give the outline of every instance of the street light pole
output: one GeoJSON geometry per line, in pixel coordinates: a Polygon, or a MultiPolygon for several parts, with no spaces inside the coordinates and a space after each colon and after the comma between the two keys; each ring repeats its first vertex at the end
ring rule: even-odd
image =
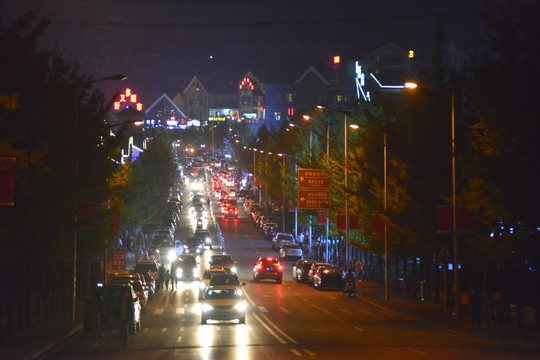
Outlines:
{"type": "Polygon", "coordinates": [[[455,146],[455,98],[453,90],[451,96],[451,148],[452,154],[452,196],[453,218],[453,239],[454,261],[453,265],[454,277],[454,312],[458,318],[459,317],[458,308],[459,310],[458,301],[458,267],[457,244],[457,220],[456,197],[456,169],[455,146]]]}
{"type": "Polygon", "coordinates": [[[383,170],[384,176],[384,212],[385,216],[384,227],[384,243],[385,261],[384,265],[385,275],[385,299],[387,303],[389,301],[389,297],[388,286],[389,286],[388,279],[388,236],[387,213],[387,137],[386,132],[383,132],[383,157],[384,165],[383,163],[384,172],[383,170]]]}
{"type": "Polygon", "coordinates": [[[347,128],[347,116],[345,112],[344,115],[344,157],[345,177],[344,181],[345,189],[345,213],[346,241],[346,268],[348,273],[350,271],[349,256],[349,229],[348,206],[348,152],[347,145],[348,141],[347,136],[348,133],[347,128]]]}

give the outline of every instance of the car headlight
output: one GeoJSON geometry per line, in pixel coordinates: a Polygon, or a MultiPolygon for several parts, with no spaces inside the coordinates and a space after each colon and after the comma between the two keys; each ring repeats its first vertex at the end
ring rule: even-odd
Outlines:
{"type": "Polygon", "coordinates": [[[210,237],[208,237],[205,239],[206,243],[211,243],[212,241],[210,237]]]}
{"type": "Polygon", "coordinates": [[[169,250],[169,251],[167,255],[167,259],[171,262],[175,261],[177,256],[175,250],[171,250],[173,249],[169,250]]]}
{"type": "Polygon", "coordinates": [[[189,247],[187,245],[183,245],[184,249],[187,249],[189,247]]]}
{"type": "Polygon", "coordinates": [[[206,287],[206,283],[202,282],[199,283],[199,288],[200,290],[204,290],[206,287]]]}
{"type": "Polygon", "coordinates": [[[237,268],[234,266],[233,265],[230,269],[232,273],[237,273],[237,268]]]}
{"type": "Polygon", "coordinates": [[[193,271],[193,275],[194,277],[198,277],[199,273],[199,272],[198,268],[194,268],[193,271]]]}
{"type": "Polygon", "coordinates": [[[238,311],[245,312],[247,308],[247,305],[245,301],[241,301],[234,305],[234,309],[238,311]]]}
{"type": "Polygon", "coordinates": [[[214,308],[210,305],[206,303],[203,303],[201,306],[201,310],[204,312],[212,311],[214,308]]]}
{"type": "Polygon", "coordinates": [[[183,275],[183,270],[181,268],[177,268],[176,271],[176,276],[177,278],[181,278],[183,275]]]}

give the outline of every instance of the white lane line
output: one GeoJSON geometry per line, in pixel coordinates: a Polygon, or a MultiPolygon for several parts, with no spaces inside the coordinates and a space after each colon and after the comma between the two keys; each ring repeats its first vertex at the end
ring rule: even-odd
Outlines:
{"type": "Polygon", "coordinates": [[[285,313],[288,313],[286,314],[290,313],[290,311],[284,307],[279,306],[281,307],[278,308],[285,313]]]}
{"type": "Polygon", "coordinates": [[[367,310],[363,309],[359,309],[360,312],[366,315],[371,316],[376,316],[373,313],[367,310]]]}
{"type": "Polygon", "coordinates": [[[184,310],[186,310],[182,307],[183,308],[176,308],[176,314],[184,314],[184,310]]]}
{"type": "Polygon", "coordinates": [[[338,318],[337,321],[341,323],[344,323],[344,320],[338,318]]]}
{"type": "Polygon", "coordinates": [[[357,327],[354,327],[354,329],[361,332],[365,332],[365,330],[361,328],[357,327]]]}
{"type": "Polygon", "coordinates": [[[304,298],[302,298],[304,302],[308,302],[308,299],[304,298]]]}
{"type": "Polygon", "coordinates": [[[259,310],[263,313],[265,313],[269,311],[263,306],[258,306],[259,310]]]}
{"type": "Polygon", "coordinates": [[[316,355],[316,354],[306,349],[303,349],[304,351],[305,352],[309,355],[313,357],[317,356],[316,355]]]}
{"type": "Polygon", "coordinates": [[[245,290],[244,293],[246,297],[250,303],[253,307],[256,307],[256,305],[253,301],[249,296],[245,290]]]}
{"type": "Polygon", "coordinates": [[[332,300],[337,300],[337,298],[332,296],[326,296],[326,298],[328,298],[332,300]]]}
{"type": "Polygon", "coordinates": [[[161,332],[166,332],[167,330],[167,328],[165,327],[161,329],[161,332]]]}
{"type": "Polygon", "coordinates": [[[177,341],[178,342],[182,342],[182,336],[178,336],[177,341]]]}
{"type": "Polygon", "coordinates": [[[340,311],[348,315],[353,315],[353,313],[346,309],[341,308],[337,310],[340,311]]]}
{"type": "Polygon", "coordinates": [[[423,354],[422,355],[426,354],[425,352],[411,347],[406,348],[408,349],[419,354],[423,354]]]}
{"type": "Polygon", "coordinates": [[[299,343],[288,335],[275,324],[264,314],[261,314],[270,325],[277,331],[291,342],[295,344],[297,344],[299,343]]]}
{"type": "Polygon", "coordinates": [[[262,321],[256,313],[252,313],[252,314],[267,331],[282,344],[287,344],[287,341],[282,338],[271,329],[267,324],[262,321]]]}
{"type": "Polygon", "coordinates": [[[299,357],[302,356],[301,352],[298,351],[294,349],[290,349],[290,350],[294,355],[299,357]]]}
{"type": "Polygon", "coordinates": [[[329,315],[333,315],[333,313],[327,309],[325,308],[319,308],[318,310],[323,312],[329,315]]]}
{"type": "Polygon", "coordinates": [[[162,315],[164,311],[164,308],[156,308],[156,311],[155,309],[154,315],[162,315]]]}
{"type": "Polygon", "coordinates": [[[149,332],[149,328],[145,328],[144,327],[143,332],[149,332]]]}

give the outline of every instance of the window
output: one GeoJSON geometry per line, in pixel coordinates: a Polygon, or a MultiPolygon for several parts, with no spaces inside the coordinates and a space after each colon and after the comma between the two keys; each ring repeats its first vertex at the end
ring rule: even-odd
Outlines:
{"type": "Polygon", "coordinates": [[[281,119],[281,112],[274,112],[275,121],[280,121],[281,119]]]}
{"type": "Polygon", "coordinates": [[[193,98],[190,97],[188,101],[189,105],[189,106],[193,106],[193,98]]]}
{"type": "Polygon", "coordinates": [[[343,96],[339,94],[337,95],[336,96],[336,102],[338,102],[338,103],[343,101],[343,96]]]}
{"type": "Polygon", "coordinates": [[[292,93],[288,93],[287,92],[286,97],[288,103],[292,103],[293,99],[293,95],[292,93]]]}
{"type": "Polygon", "coordinates": [[[280,103],[281,101],[281,94],[279,93],[275,93],[274,95],[274,99],[275,103],[280,103]]]}

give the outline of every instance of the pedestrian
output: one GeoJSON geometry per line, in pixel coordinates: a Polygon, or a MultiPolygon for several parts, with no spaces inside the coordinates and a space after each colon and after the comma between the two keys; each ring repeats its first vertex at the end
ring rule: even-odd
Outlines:
{"type": "Polygon", "coordinates": [[[170,279],[170,273],[168,269],[167,269],[165,273],[164,280],[165,287],[168,292],[169,281],[170,279]]]}
{"type": "Polygon", "coordinates": [[[103,325],[105,317],[105,305],[103,295],[97,293],[94,302],[93,307],[92,328],[92,332],[94,343],[94,347],[98,347],[103,345],[105,337],[103,331],[103,325]]]}
{"type": "Polygon", "coordinates": [[[360,260],[359,259],[356,263],[357,276],[359,280],[362,280],[363,278],[363,265],[364,265],[362,261],[360,260]]]}
{"type": "Polygon", "coordinates": [[[350,270],[353,274],[355,273],[357,269],[356,268],[356,263],[354,258],[351,258],[350,263],[350,270]]]}
{"type": "Polygon", "coordinates": [[[479,328],[480,328],[481,322],[481,312],[482,298],[480,292],[472,288],[471,292],[470,297],[471,323],[473,327],[475,326],[479,328]]]}
{"type": "Polygon", "coordinates": [[[161,264],[158,271],[158,282],[157,287],[158,289],[162,289],[164,284],[163,284],[165,276],[165,269],[163,264],[161,264]]]}
{"type": "Polygon", "coordinates": [[[493,304],[499,327],[503,328],[504,326],[504,317],[506,309],[506,307],[504,295],[502,291],[498,291],[494,294],[493,299],[493,304]]]}
{"type": "Polygon", "coordinates": [[[133,310],[133,306],[131,306],[130,298],[129,297],[128,292],[123,292],[123,293],[120,305],[119,320],[119,336],[120,342],[122,346],[126,346],[128,337],[128,321],[132,316],[131,311],[133,310]]]}
{"type": "Polygon", "coordinates": [[[171,286],[171,290],[176,289],[176,279],[173,273],[170,273],[169,279],[170,281],[171,286]]]}

